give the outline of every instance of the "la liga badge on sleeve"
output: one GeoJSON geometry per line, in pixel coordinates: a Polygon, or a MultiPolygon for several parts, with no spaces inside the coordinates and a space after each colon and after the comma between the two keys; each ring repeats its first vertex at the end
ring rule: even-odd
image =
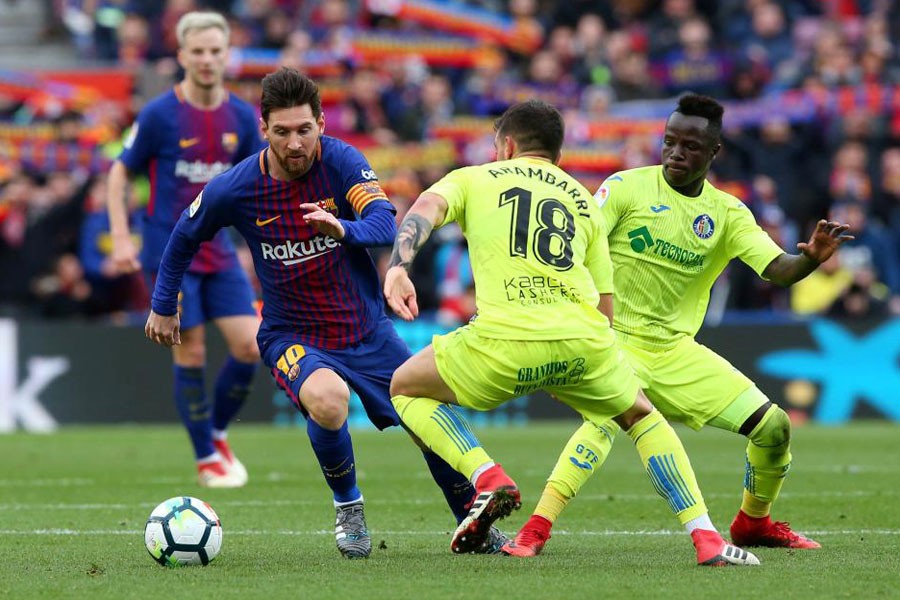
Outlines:
{"type": "Polygon", "coordinates": [[[202,201],[202,191],[189,206],[189,218],[193,218],[199,209],[201,205],[202,201]]]}

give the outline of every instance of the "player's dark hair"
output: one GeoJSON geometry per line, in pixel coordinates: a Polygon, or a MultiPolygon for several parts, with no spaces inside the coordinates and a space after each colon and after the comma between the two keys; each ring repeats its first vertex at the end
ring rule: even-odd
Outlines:
{"type": "Polygon", "coordinates": [[[552,105],[540,100],[534,99],[519,103],[510,107],[495,121],[494,128],[496,133],[501,136],[509,135],[516,141],[520,152],[538,152],[544,154],[554,162],[558,160],[565,134],[565,129],[563,119],[559,111],[552,105]]]}
{"type": "Polygon", "coordinates": [[[724,112],[724,107],[714,99],[708,96],[696,94],[687,94],[679,98],[678,104],[675,111],[687,116],[696,116],[708,119],[707,131],[713,140],[718,140],[720,136],[722,128],[722,119],[724,112]]]}
{"type": "Polygon", "coordinates": [[[261,113],[263,120],[267,122],[271,111],[290,108],[309,104],[313,115],[317,119],[322,114],[321,99],[317,84],[307,76],[292,68],[283,67],[278,70],[265,76],[262,80],[261,113]]]}

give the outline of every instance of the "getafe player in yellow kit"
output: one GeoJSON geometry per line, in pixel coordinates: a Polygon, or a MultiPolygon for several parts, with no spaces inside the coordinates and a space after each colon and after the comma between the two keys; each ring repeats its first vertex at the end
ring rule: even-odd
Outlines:
{"type": "Polygon", "coordinates": [[[617,349],[607,318],[597,308],[611,303],[612,277],[609,250],[598,207],[588,191],[557,166],[564,134],[562,118],[555,108],[537,100],[511,106],[496,123],[497,162],[454,170],[422,194],[402,221],[383,288],[388,302],[397,315],[409,321],[418,315],[415,289],[406,272],[434,227],[457,221],[468,240],[476,291],[477,317],[468,325],[433,339],[433,343],[397,368],[391,382],[392,401],[405,427],[476,486],[476,501],[453,535],[450,549],[461,554],[482,547],[493,522],[520,507],[520,493],[514,481],[491,459],[453,405],[487,411],[532,389],[545,389],[598,426],[611,419],[629,433],[655,488],[690,532],[700,565],[758,565],[754,555],[726,543],[712,525],[686,453],[672,428],[646,399],[634,374],[617,349]]]}
{"type": "MultiPolygon", "coordinates": [[[[723,107],[710,97],[689,94],[681,99],[666,123],[662,151],[662,165],[627,170],[610,176],[595,195],[607,227],[609,244],[614,267],[614,331],[622,349],[635,370],[649,399],[668,419],[683,422],[695,430],[707,425],[748,436],[742,507],[731,526],[731,540],[738,545],[818,549],[819,544],[792,531],[787,523],[771,521],[769,514],[791,463],[790,443],[791,423],[786,413],[773,403],[746,377],[723,358],[693,339],[705,316],[712,284],[731,259],[738,257],[765,279],[786,287],[800,280],[830,257],[841,243],[854,238],[845,234],[849,226],[820,220],[808,243],[798,243],[799,255],[786,254],[757,224],[745,204],[712,186],[705,178],[719,147],[723,107]]],[[[607,456],[619,427],[613,420],[602,424],[588,421],[571,437],[548,481],[536,511],[514,540],[501,548],[504,553],[517,556],[533,556],[540,552],[559,513],[607,456]]]]}

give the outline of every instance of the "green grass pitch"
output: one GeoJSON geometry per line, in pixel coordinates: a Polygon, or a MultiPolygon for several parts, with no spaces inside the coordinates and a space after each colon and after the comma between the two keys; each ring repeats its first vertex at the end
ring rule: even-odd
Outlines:
{"type": "MultiPolygon", "coordinates": [[[[331,499],[302,430],[238,424],[232,429],[231,443],[250,471],[250,485],[240,490],[206,490],[196,486],[187,437],[178,426],[69,427],[54,435],[0,435],[0,598],[264,598],[409,599],[430,598],[892,598],[900,594],[900,425],[862,423],[836,428],[805,426],[795,429],[793,467],[774,514],[824,544],[820,551],[760,550],[761,568],[697,568],[689,539],[652,489],[629,439],[621,435],[605,468],[592,479],[560,519],[543,555],[529,561],[497,556],[453,556],[448,549],[453,522],[416,449],[402,432],[355,431],[356,456],[373,544],[372,557],[361,562],[343,559],[334,546],[331,499]],[[156,504],[174,495],[193,495],[208,501],[217,511],[225,528],[222,554],[208,567],[169,569],[155,564],[143,546],[143,522],[156,504]]],[[[559,450],[579,422],[477,430],[482,443],[519,483],[524,507],[499,525],[512,535],[530,514],[559,450]]],[[[697,433],[678,427],[690,455],[715,523],[725,533],[739,504],[743,471],[743,439],[713,429],[697,433]]]]}

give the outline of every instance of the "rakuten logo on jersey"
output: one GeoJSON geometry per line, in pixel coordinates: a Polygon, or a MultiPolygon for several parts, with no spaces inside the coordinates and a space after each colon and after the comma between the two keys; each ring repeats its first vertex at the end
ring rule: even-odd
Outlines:
{"type": "Polygon", "coordinates": [[[341,245],[331,237],[318,236],[308,240],[295,242],[288,240],[281,244],[276,245],[261,243],[262,256],[264,260],[276,260],[281,261],[283,265],[288,266],[304,262],[331,252],[341,245]]]}
{"type": "Polygon", "coordinates": [[[208,163],[197,160],[191,162],[183,160],[177,160],[175,168],[175,175],[178,177],[184,177],[191,183],[207,183],[215,176],[228,170],[233,165],[229,162],[224,162],[218,161],[214,163],[208,163]]]}

